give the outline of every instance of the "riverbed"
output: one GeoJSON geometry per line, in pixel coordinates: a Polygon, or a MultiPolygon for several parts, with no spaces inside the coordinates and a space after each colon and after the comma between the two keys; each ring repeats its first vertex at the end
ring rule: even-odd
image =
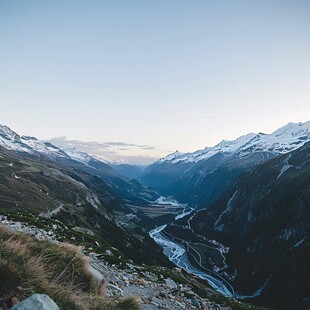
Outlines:
{"type": "MultiPolygon", "coordinates": [[[[189,273],[207,281],[213,288],[224,295],[228,297],[234,297],[234,293],[233,289],[220,280],[207,273],[204,272],[195,267],[189,262],[186,250],[183,246],[169,239],[163,235],[162,231],[166,228],[168,224],[155,228],[149,232],[150,237],[162,248],[164,253],[169,259],[173,263],[178,267],[183,269],[189,273]]],[[[194,212],[194,209],[184,208],[183,212],[179,214],[175,217],[175,220],[179,219],[194,212]]]]}

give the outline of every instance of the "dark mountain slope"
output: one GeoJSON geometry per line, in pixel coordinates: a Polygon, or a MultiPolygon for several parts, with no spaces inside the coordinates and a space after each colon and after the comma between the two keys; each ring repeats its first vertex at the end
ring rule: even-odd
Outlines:
{"type": "Polygon", "coordinates": [[[110,164],[114,170],[120,174],[121,175],[125,177],[138,180],[142,174],[145,168],[144,166],[140,166],[127,164],[110,164]]]}
{"type": "Polygon", "coordinates": [[[197,233],[216,239],[231,247],[228,259],[229,264],[237,268],[238,274],[234,284],[236,288],[250,294],[265,285],[260,296],[256,297],[256,302],[278,309],[298,309],[309,304],[310,282],[310,253],[309,249],[310,217],[310,142],[290,153],[281,155],[258,166],[240,177],[226,196],[210,207],[197,213],[191,221],[191,225],[197,233]]]}
{"type": "Polygon", "coordinates": [[[227,154],[219,153],[207,159],[194,163],[180,162],[173,164],[169,162],[165,162],[159,165],[155,164],[146,169],[145,174],[141,177],[142,181],[158,190],[165,195],[173,195],[182,202],[189,203],[193,206],[200,208],[213,203],[219,199],[230,187],[236,180],[239,175],[256,165],[274,156],[274,154],[267,152],[261,152],[259,153],[249,154],[241,158],[233,154],[227,154]]]}
{"type": "Polygon", "coordinates": [[[147,168],[141,177],[142,181],[156,189],[165,195],[172,195],[182,202],[189,203],[193,206],[200,208],[208,206],[217,201],[230,187],[235,182],[239,175],[247,171],[256,165],[280,154],[284,154],[294,150],[301,146],[306,142],[310,140],[310,122],[303,123],[290,123],[275,131],[271,134],[266,134],[260,133],[256,134],[252,133],[242,136],[233,141],[223,141],[213,147],[206,147],[205,149],[190,153],[183,154],[178,151],[163,158],[147,168]]]}
{"type": "Polygon", "coordinates": [[[127,178],[122,176],[111,167],[108,165],[100,161],[93,158],[86,164],[69,158],[58,158],[57,162],[65,166],[72,167],[76,169],[87,173],[93,175],[97,176],[102,179],[105,183],[109,185],[118,196],[127,201],[136,204],[142,205],[150,201],[154,201],[159,197],[158,193],[154,190],[134,179],[127,178]]]}

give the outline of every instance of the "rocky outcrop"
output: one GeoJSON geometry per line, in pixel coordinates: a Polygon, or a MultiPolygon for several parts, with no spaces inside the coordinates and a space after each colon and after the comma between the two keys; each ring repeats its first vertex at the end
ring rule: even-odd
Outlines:
{"type": "MultiPolygon", "coordinates": [[[[110,297],[116,296],[127,297],[135,296],[143,309],[151,310],[156,309],[169,309],[173,310],[186,309],[209,309],[228,310],[232,308],[227,306],[219,305],[207,298],[203,298],[193,291],[193,287],[189,284],[180,283],[168,277],[149,271],[142,267],[131,264],[126,264],[126,268],[121,269],[114,265],[110,265],[95,254],[91,254],[92,258],[90,264],[90,270],[96,278],[102,282],[106,282],[107,288],[106,294],[110,297]]],[[[173,270],[177,274],[182,272],[178,269],[173,270]]]]}

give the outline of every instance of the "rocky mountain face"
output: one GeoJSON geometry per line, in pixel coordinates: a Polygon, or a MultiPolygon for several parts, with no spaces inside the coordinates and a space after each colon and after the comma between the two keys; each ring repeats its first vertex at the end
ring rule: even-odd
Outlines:
{"type": "Polygon", "coordinates": [[[245,295],[256,295],[255,302],[277,309],[305,309],[310,305],[309,288],[310,219],[310,141],[296,150],[276,157],[257,166],[248,172],[243,174],[224,196],[211,206],[196,213],[192,218],[190,222],[195,233],[215,239],[230,247],[228,258],[228,264],[236,268],[238,273],[233,285],[238,290],[246,291],[245,295]]]}
{"type": "Polygon", "coordinates": [[[193,206],[199,208],[208,206],[217,201],[233,184],[240,174],[261,163],[280,154],[287,153],[300,147],[306,142],[310,140],[310,122],[304,123],[290,123],[269,135],[261,133],[257,134],[251,133],[241,137],[233,141],[223,141],[214,147],[210,147],[191,153],[183,154],[177,151],[160,160],[147,168],[141,177],[143,182],[155,188],[165,195],[172,195],[181,201],[189,203],[193,206]]]}
{"type": "Polygon", "coordinates": [[[137,181],[123,176],[106,163],[74,148],[62,149],[48,142],[41,141],[33,137],[23,136],[19,135],[8,127],[0,125],[0,145],[4,148],[15,152],[24,156],[28,155],[36,156],[52,162],[76,169],[101,178],[104,182],[108,184],[117,195],[130,202],[142,204],[149,200],[156,200],[159,196],[156,191],[151,189],[137,181]]]}

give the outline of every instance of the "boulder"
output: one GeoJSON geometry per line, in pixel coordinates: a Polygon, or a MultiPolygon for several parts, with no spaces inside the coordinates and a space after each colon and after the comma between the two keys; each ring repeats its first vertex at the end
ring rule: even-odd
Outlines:
{"type": "Polygon", "coordinates": [[[110,256],[114,256],[113,252],[111,250],[107,249],[105,252],[106,255],[110,256]]]}
{"type": "Polygon", "coordinates": [[[11,310],[59,310],[59,308],[55,302],[48,296],[44,294],[33,294],[33,295],[24,300],[13,307],[12,306],[11,310]]]}
{"type": "Polygon", "coordinates": [[[177,289],[177,285],[174,280],[170,279],[172,278],[169,278],[165,279],[165,282],[167,286],[171,289],[177,289]]]}

